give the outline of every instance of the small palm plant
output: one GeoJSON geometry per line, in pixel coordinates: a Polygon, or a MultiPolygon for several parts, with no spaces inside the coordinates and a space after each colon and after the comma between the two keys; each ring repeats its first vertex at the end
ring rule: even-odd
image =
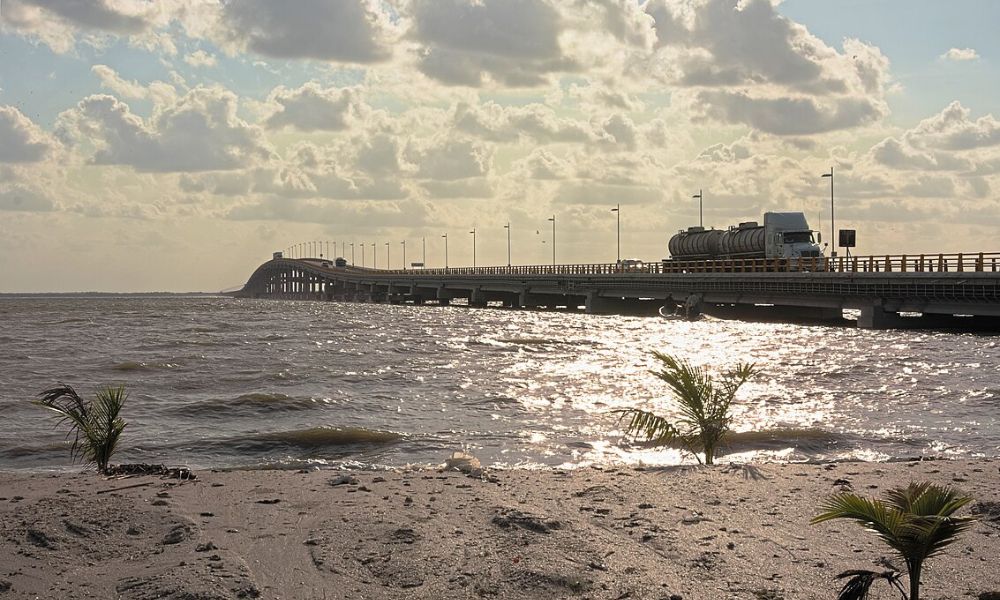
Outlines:
{"type": "Polygon", "coordinates": [[[651,372],[669,385],[680,412],[679,418],[674,422],[650,412],[635,408],[617,410],[621,421],[628,419],[626,434],[636,439],[658,445],[678,443],[701,463],[699,453],[704,455],[704,464],[713,464],[718,449],[731,427],[730,407],[738,390],[757,372],[754,363],[741,363],[716,378],[703,367],[696,367],[685,361],[654,350],[653,355],[661,364],[660,370],[651,372]]]}
{"type": "Polygon", "coordinates": [[[838,596],[838,600],[862,600],[867,597],[870,586],[878,579],[885,579],[899,590],[904,600],[919,600],[920,578],[924,561],[940,552],[957,539],[958,535],[971,525],[971,517],[953,517],[955,512],[973,500],[950,488],[924,482],[910,484],[904,488],[894,488],[886,492],[884,500],[870,499],[846,492],[831,496],[822,507],[824,511],[811,520],[813,524],[841,518],[854,520],[873,532],[893,549],[906,564],[909,581],[909,596],[898,582],[898,574],[889,571],[882,573],[860,570],[843,572],[839,578],[849,578],[838,596]]]}
{"type": "Polygon", "coordinates": [[[118,416],[128,396],[123,385],[115,387],[109,386],[97,391],[93,399],[89,401],[83,400],[71,386],[62,385],[43,391],[36,403],[61,415],[59,424],[68,423],[70,427],[67,437],[73,434],[74,440],[71,449],[71,458],[75,460],[79,455],[89,464],[94,464],[102,475],[108,473],[108,464],[117,447],[118,441],[127,423],[118,416]]]}

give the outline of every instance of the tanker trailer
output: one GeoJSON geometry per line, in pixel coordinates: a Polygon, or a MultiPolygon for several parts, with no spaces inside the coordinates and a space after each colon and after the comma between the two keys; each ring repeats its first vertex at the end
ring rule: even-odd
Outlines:
{"type": "Polygon", "coordinates": [[[710,260],[716,258],[719,252],[719,242],[723,234],[721,230],[712,229],[708,230],[695,226],[679,232],[670,238],[668,247],[672,260],[710,260]]]}
{"type": "Polygon", "coordinates": [[[765,227],[754,221],[741,223],[735,227],[731,227],[721,235],[719,245],[719,257],[727,259],[744,258],[766,258],[765,227]]]}

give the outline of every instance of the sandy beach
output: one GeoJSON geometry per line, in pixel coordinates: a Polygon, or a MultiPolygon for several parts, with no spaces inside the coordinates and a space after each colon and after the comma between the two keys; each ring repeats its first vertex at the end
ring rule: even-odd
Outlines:
{"type": "Polygon", "coordinates": [[[978,514],[976,525],[942,555],[929,560],[924,576],[925,598],[996,598],[1000,587],[1000,460],[975,460],[878,463],[775,464],[646,470],[584,468],[573,471],[496,471],[477,478],[453,471],[343,472],[325,470],[200,472],[193,482],[146,476],[110,479],[92,473],[62,474],[0,473],[0,598],[229,599],[439,598],[750,599],[834,598],[839,587],[833,576],[848,568],[883,569],[885,559],[897,562],[883,545],[855,524],[841,521],[809,526],[821,500],[842,488],[869,495],[916,479],[957,486],[977,499],[964,513],[978,514]]]}

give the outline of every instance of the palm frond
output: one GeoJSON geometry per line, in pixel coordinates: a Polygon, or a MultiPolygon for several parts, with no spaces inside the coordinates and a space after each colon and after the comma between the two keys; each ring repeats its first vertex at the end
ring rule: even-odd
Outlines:
{"type": "MultiPolygon", "coordinates": [[[[924,482],[887,490],[884,501],[865,498],[849,493],[840,493],[830,497],[821,508],[822,512],[812,519],[813,524],[839,518],[855,520],[874,532],[906,562],[910,582],[910,598],[919,598],[920,577],[923,561],[941,551],[956,540],[961,533],[971,525],[970,517],[955,517],[954,513],[973,500],[950,488],[924,482]]],[[[864,582],[860,580],[850,583],[852,592],[860,590],[864,582]]],[[[902,589],[898,582],[892,581],[898,588],[902,589]]],[[[863,598],[863,596],[850,596],[846,598],[863,598]]]]}
{"type": "Polygon", "coordinates": [[[70,428],[66,435],[67,439],[73,435],[73,441],[70,451],[71,460],[75,460],[80,448],[80,434],[84,430],[89,419],[87,404],[71,386],[60,383],[58,386],[45,390],[39,394],[34,403],[39,405],[60,415],[56,427],[66,422],[70,422],[70,428]]]}
{"type": "Polygon", "coordinates": [[[874,532],[891,547],[898,551],[902,551],[900,537],[904,522],[900,512],[889,508],[882,501],[868,499],[849,492],[843,492],[830,497],[821,508],[825,511],[812,518],[811,523],[815,524],[834,519],[843,518],[854,520],[860,523],[866,528],[874,532]]]}
{"type": "Polygon", "coordinates": [[[629,420],[626,434],[638,439],[664,445],[678,441],[702,463],[699,451],[704,454],[705,463],[712,464],[716,450],[728,432],[731,424],[730,407],[737,391],[756,372],[753,364],[739,363],[737,367],[722,375],[717,384],[711,373],[704,367],[697,367],[682,359],[655,350],[652,354],[659,362],[659,369],[650,372],[669,386],[679,415],[671,421],[647,411],[636,409],[627,409],[612,411],[620,415],[619,421],[629,420]]]}
{"type": "Polygon", "coordinates": [[[124,386],[107,387],[98,391],[93,400],[87,402],[70,386],[62,384],[56,387],[43,391],[35,403],[60,415],[58,425],[69,422],[67,437],[74,436],[70,452],[71,460],[76,460],[79,455],[89,464],[95,464],[100,472],[106,472],[110,460],[117,448],[118,441],[126,425],[125,421],[118,416],[127,399],[127,395],[124,386]]]}
{"type": "Polygon", "coordinates": [[[626,434],[638,440],[654,443],[658,445],[667,445],[682,437],[682,433],[669,421],[651,412],[633,408],[611,411],[619,415],[619,422],[629,421],[625,428],[626,434]]]}
{"type": "Polygon", "coordinates": [[[849,578],[845,583],[838,595],[837,600],[866,600],[869,596],[870,589],[873,583],[879,579],[884,579],[893,585],[898,587],[899,574],[893,571],[877,572],[866,570],[850,570],[840,573],[836,579],[842,579],[849,578]]]}

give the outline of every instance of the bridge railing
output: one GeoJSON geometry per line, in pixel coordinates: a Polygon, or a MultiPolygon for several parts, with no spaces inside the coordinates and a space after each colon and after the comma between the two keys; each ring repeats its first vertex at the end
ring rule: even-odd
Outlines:
{"type": "Polygon", "coordinates": [[[354,266],[352,270],[365,271],[378,275],[445,276],[548,275],[665,274],[699,273],[829,272],[840,273],[905,273],[1000,272],[1000,252],[987,253],[973,253],[816,257],[807,257],[792,259],[737,259],[685,261],[681,260],[667,260],[630,266],[624,266],[617,263],[591,263],[583,264],[458,267],[431,269],[374,269],[354,266]]]}

